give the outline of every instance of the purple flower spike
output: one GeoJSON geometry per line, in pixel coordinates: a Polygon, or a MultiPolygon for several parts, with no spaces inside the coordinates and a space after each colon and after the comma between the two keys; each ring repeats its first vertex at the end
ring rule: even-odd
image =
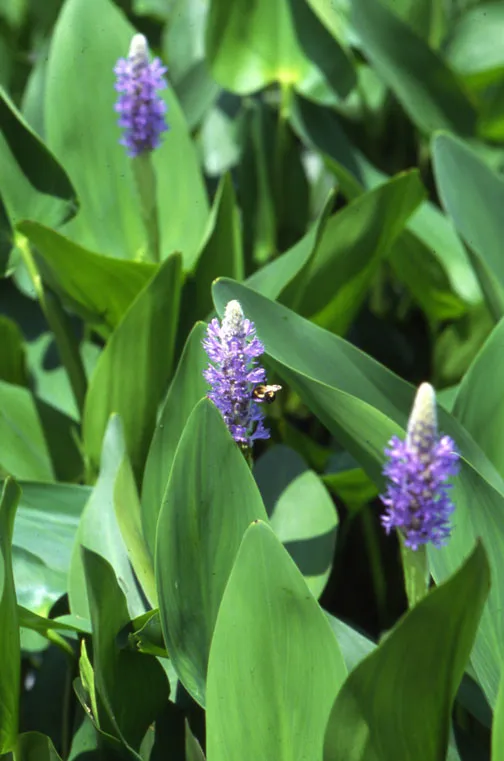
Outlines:
{"type": "Polygon", "coordinates": [[[146,37],[140,34],[135,34],[131,42],[128,57],[119,59],[114,69],[117,79],[115,88],[120,94],[114,108],[120,115],[118,125],[126,130],[119,142],[127,148],[129,156],[134,157],[145,152],[151,151],[160,145],[162,132],[169,130],[165,120],[166,104],[156,92],[166,87],[164,76],[167,70],[157,57],[150,62],[146,37]]]}
{"type": "Polygon", "coordinates": [[[264,353],[264,347],[257,337],[254,324],[244,316],[241,306],[235,299],[227,304],[221,325],[218,319],[213,319],[209,324],[203,346],[209,358],[210,362],[204,373],[205,378],[211,387],[208,397],[212,400],[221,413],[235,441],[251,448],[255,439],[269,439],[269,431],[264,427],[262,411],[254,399],[253,392],[256,385],[264,383],[266,375],[265,370],[257,364],[257,358],[264,353]]]}
{"type": "Polygon", "coordinates": [[[423,383],[418,390],[408,424],[406,440],[402,441],[394,436],[385,450],[388,460],[383,471],[389,480],[386,493],[380,497],[387,509],[381,519],[387,533],[396,528],[402,532],[407,546],[414,550],[429,542],[438,548],[447,543],[451,530],[450,516],[455,508],[448,494],[451,485],[446,480],[458,473],[459,455],[454,442],[449,436],[438,436],[435,391],[429,383],[423,383]]]}

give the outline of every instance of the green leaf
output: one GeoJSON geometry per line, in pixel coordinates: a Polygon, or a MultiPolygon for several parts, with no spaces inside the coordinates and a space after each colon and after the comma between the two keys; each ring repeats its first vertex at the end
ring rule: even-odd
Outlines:
{"type": "Polygon", "coordinates": [[[465,12],[458,15],[455,19],[446,42],[445,55],[452,68],[471,81],[479,84],[488,83],[501,75],[504,69],[504,53],[500,44],[504,30],[504,5],[500,2],[481,2],[476,6],[467,8],[465,12]]]}
{"type": "Polygon", "coordinates": [[[307,264],[320,240],[335,198],[331,192],[322,212],[306,234],[288,250],[257,270],[248,277],[246,282],[248,287],[272,299],[276,300],[285,289],[288,293],[288,287],[307,264]]]}
{"type": "Polygon", "coordinates": [[[51,152],[32,129],[18,110],[4,89],[0,85],[0,130],[20,170],[34,188],[40,193],[59,198],[67,202],[66,215],[73,215],[77,210],[77,197],[73,186],[67,174],[51,152]]]}
{"type": "Polygon", "coordinates": [[[10,384],[23,386],[27,385],[27,377],[24,346],[23,345],[23,336],[21,330],[15,322],[4,316],[0,316],[0,345],[2,349],[0,357],[0,380],[4,381],[10,384]]]}
{"type": "Polygon", "coordinates": [[[38,732],[27,732],[19,735],[16,756],[16,761],[46,761],[61,761],[60,757],[56,751],[50,738],[38,732]]]}
{"type": "Polygon", "coordinates": [[[347,624],[335,617],[325,612],[326,617],[337,640],[348,672],[353,671],[360,662],[375,649],[376,645],[369,639],[347,624]]]}
{"type": "Polygon", "coordinates": [[[155,540],[158,517],[178,444],[190,414],[197,403],[207,392],[208,386],[202,374],[209,361],[201,345],[206,331],[206,324],[198,323],[194,327],[188,338],[175,374],[170,386],[155,429],[147,458],[142,486],[142,523],[145,540],[153,559],[155,552],[155,540]]]}
{"type": "MultiPolygon", "coordinates": [[[[145,255],[146,242],[131,164],[124,147],[119,144],[121,132],[113,109],[117,94],[114,88],[114,65],[120,57],[127,56],[130,42],[135,30],[115,5],[107,0],[69,0],[64,5],[53,33],[47,74],[45,112],[48,144],[67,169],[76,187],[81,203],[80,213],[65,229],[66,234],[85,248],[119,258],[136,259],[145,255]]],[[[170,128],[161,145],[152,155],[156,175],[162,258],[177,250],[183,252],[185,269],[191,267],[202,238],[208,214],[208,202],[194,146],[173,89],[167,88],[162,94],[167,105],[170,128]]]]}
{"type": "Polygon", "coordinates": [[[324,731],[333,701],[346,675],[346,669],[337,642],[323,613],[308,589],[299,571],[271,530],[262,521],[255,521],[245,534],[221,603],[210,653],[207,694],[207,755],[209,761],[229,761],[238,757],[244,761],[261,758],[265,761],[300,761],[304,759],[321,759],[324,731]]]}
{"type": "Polygon", "coordinates": [[[321,82],[328,84],[344,97],[351,90],[355,82],[355,74],[347,56],[310,8],[299,0],[292,0],[278,4],[259,0],[252,6],[243,0],[234,1],[232,8],[223,0],[214,0],[210,6],[206,34],[206,52],[215,80],[225,88],[242,95],[254,92],[276,81],[288,86],[293,85],[302,90],[321,82]]]}
{"type": "Polygon", "coordinates": [[[37,223],[28,221],[19,224],[18,229],[37,248],[37,259],[44,281],[59,294],[64,303],[106,336],[115,329],[134,300],[152,277],[156,270],[155,265],[144,262],[134,262],[118,260],[96,254],[76,244],[53,230],[37,223]],[[110,287],[112,281],[115,287],[110,287]]]}
{"type": "Polygon", "coordinates": [[[90,487],[70,484],[49,484],[22,482],[22,494],[15,521],[12,553],[17,599],[20,604],[37,613],[46,614],[55,601],[67,592],[67,579],[73,545],[82,512],[91,492],[90,487]]]}
{"type": "Polygon", "coordinates": [[[168,652],[179,677],[188,691],[202,706],[205,702],[205,685],[209,650],[220,602],[243,534],[253,519],[267,518],[261,497],[242,453],[228,431],[220,413],[209,399],[203,399],[195,407],[188,420],[178,445],[158,520],[156,542],[156,577],[162,628],[168,652]]]}
{"type": "Polygon", "coordinates": [[[493,718],[491,744],[491,761],[500,761],[501,758],[504,751],[504,670],[500,680],[498,695],[493,718]]]}
{"type": "Polygon", "coordinates": [[[122,419],[128,451],[136,477],[140,481],[149,445],[154,428],[158,404],[166,386],[172,366],[181,282],[181,256],[173,255],[163,263],[156,273],[131,305],[109,340],[99,359],[88,388],[83,417],[83,437],[85,449],[93,465],[98,463],[104,433],[111,413],[118,413],[122,419]]]}
{"type": "Polygon", "coordinates": [[[139,582],[146,597],[152,605],[157,605],[153,558],[150,554],[143,535],[141,507],[134,476],[124,442],[123,428],[120,419],[116,416],[112,416],[110,424],[114,435],[113,446],[118,452],[122,450],[123,454],[122,460],[118,470],[114,488],[114,502],[116,515],[122,536],[127,549],[129,558],[139,582]]]}
{"type": "Polygon", "coordinates": [[[437,129],[446,129],[464,135],[474,134],[476,113],[454,74],[437,54],[408,26],[378,0],[352,0],[352,23],[361,40],[363,51],[379,74],[394,93],[411,119],[422,131],[429,133],[437,129]]]}
{"type": "Polygon", "coordinates": [[[266,507],[272,529],[285,547],[303,575],[308,587],[316,599],[320,597],[329,577],[331,571],[336,539],[338,516],[333,502],[321,480],[313,471],[307,469],[302,459],[292,450],[284,446],[277,446],[270,449],[255,465],[254,474],[266,507]]]}
{"type": "Polygon", "coordinates": [[[16,597],[12,565],[12,553],[11,546],[15,514],[21,492],[15,481],[9,478],[5,481],[0,499],[0,620],[4,622],[0,630],[0,671],[2,675],[0,682],[0,754],[14,750],[18,731],[20,684],[20,646],[16,597]]]}
{"type": "Polygon", "coordinates": [[[27,389],[0,381],[0,475],[2,471],[21,479],[44,481],[54,481],[54,473],[48,448],[35,401],[32,395],[27,389]]]}
{"type": "Polygon", "coordinates": [[[426,195],[419,178],[418,171],[414,170],[397,176],[379,187],[359,197],[329,219],[323,230],[320,242],[305,270],[301,272],[290,288],[298,291],[299,296],[292,301],[303,315],[315,316],[315,320],[336,332],[342,332],[347,329],[360,307],[381,259],[402,229],[406,221],[426,195]]]}
{"type": "Polygon", "coordinates": [[[103,557],[87,549],[82,549],[93,632],[93,648],[96,688],[119,739],[127,745],[137,750],[149,726],[155,719],[168,698],[169,690],[167,679],[160,664],[153,658],[126,650],[119,650],[116,645],[116,636],[129,621],[129,616],[125,598],[119,586],[113,569],[103,557]]]}
{"type": "Polygon", "coordinates": [[[504,453],[502,447],[502,430],[504,423],[504,402],[499,384],[494,381],[501,376],[501,364],[504,353],[504,320],[501,320],[495,327],[462,380],[456,397],[453,414],[471,434],[504,478],[504,453]]]}
{"type": "Polygon", "coordinates": [[[432,148],[435,175],[438,191],[445,208],[453,220],[455,226],[475,254],[473,262],[491,311],[497,320],[504,315],[504,270],[501,253],[501,243],[504,232],[504,223],[501,211],[504,200],[504,182],[482,162],[470,147],[449,134],[441,134],[434,137],[432,148]]]}
{"type": "Polygon", "coordinates": [[[71,612],[86,620],[90,617],[80,546],[82,546],[98,554],[110,563],[126,597],[131,618],[145,612],[145,606],[129,561],[128,552],[120,530],[114,506],[114,494],[125,456],[124,443],[119,426],[119,418],[115,415],[110,421],[104,436],[102,458],[99,476],[81,517],[73,548],[68,579],[68,589],[71,612]]]}
{"type": "Polygon", "coordinates": [[[335,701],[327,728],[324,751],[324,761],[383,761],[395,758],[406,758],[410,761],[441,761],[446,758],[452,705],[467,662],[490,583],[490,572],[483,547],[479,544],[464,565],[449,581],[433,591],[405,616],[372,653],[351,672],[335,701]]]}
{"type": "Polygon", "coordinates": [[[197,318],[203,318],[213,307],[211,297],[211,284],[216,277],[226,273],[235,280],[242,280],[244,269],[239,212],[232,183],[231,174],[225,174],[218,186],[213,207],[210,216],[205,241],[194,272],[194,288],[192,293],[198,312],[197,318]]]}

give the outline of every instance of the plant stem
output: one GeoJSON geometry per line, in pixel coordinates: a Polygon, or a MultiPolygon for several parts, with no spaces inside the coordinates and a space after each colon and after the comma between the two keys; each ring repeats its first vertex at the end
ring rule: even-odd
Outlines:
{"type": "Polygon", "coordinates": [[[145,152],[132,159],[133,170],[139,196],[141,209],[141,213],[147,236],[147,257],[151,262],[160,263],[160,242],[159,225],[157,209],[157,204],[156,177],[150,152],[145,152]]]}
{"type": "Polygon", "coordinates": [[[409,608],[412,608],[427,594],[429,586],[429,573],[426,546],[422,544],[416,551],[410,548],[405,546],[404,539],[400,533],[399,538],[401,550],[401,558],[402,562],[406,594],[409,608]]]}

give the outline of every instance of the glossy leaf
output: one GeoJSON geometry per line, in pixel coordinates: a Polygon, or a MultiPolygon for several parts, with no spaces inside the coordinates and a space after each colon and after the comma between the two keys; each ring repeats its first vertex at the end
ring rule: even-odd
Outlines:
{"type": "Polygon", "coordinates": [[[46,615],[54,602],[67,592],[67,578],[73,545],[82,512],[92,490],[86,486],[53,483],[49,484],[23,482],[21,499],[17,512],[14,528],[12,554],[17,597],[19,603],[32,611],[46,615]]]}
{"type": "Polygon", "coordinates": [[[180,256],[174,255],[164,262],[157,272],[133,302],[102,352],[89,386],[86,398],[83,419],[83,436],[85,449],[95,467],[98,462],[104,433],[110,414],[116,413],[120,414],[124,427],[125,437],[135,475],[140,480],[155,422],[157,408],[169,378],[172,366],[181,282],[180,256]]]}
{"type": "Polygon", "coordinates": [[[451,217],[457,229],[475,254],[478,265],[477,273],[493,314],[498,320],[504,313],[504,271],[501,254],[501,242],[504,231],[504,223],[501,212],[502,204],[504,200],[504,182],[484,164],[468,145],[448,134],[443,134],[435,137],[433,141],[433,151],[434,169],[438,191],[444,206],[451,217]],[[471,176],[471,183],[464,179],[471,176]]]}
{"type": "Polygon", "coordinates": [[[209,399],[199,401],[189,418],[177,448],[158,521],[156,540],[156,579],[162,627],[168,653],[180,679],[190,694],[201,704],[205,704],[205,685],[209,650],[220,602],[242,537],[248,525],[257,518],[266,518],[263,503],[244,457],[228,431],[220,413],[209,399]]]}
{"type": "Polygon", "coordinates": [[[222,0],[214,0],[210,7],[206,35],[206,50],[214,78],[225,88],[243,95],[265,87],[275,81],[303,89],[320,80],[328,82],[342,95],[346,95],[354,84],[354,74],[346,54],[307,5],[295,0],[274,4],[261,0],[251,7],[242,0],[234,3],[232,9],[222,0]]]}
{"type": "Polygon", "coordinates": [[[155,266],[145,262],[134,262],[118,260],[91,252],[51,229],[34,222],[23,222],[17,226],[19,230],[36,248],[44,281],[59,294],[63,301],[87,321],[107,336],[115,329],[131,304],[155,273],[155,266]]]}
{"type": "Polygon", "coordinates": [[[429,133],[437,129],[447,129],[460,134],[469,135],[474,134],[476,114],[456,77],[443,61],[408,25],[403,22],[379,0],[352,0],[352,23],[361,41],[363,50],[373,66],[397,97],[412,120],[422,131],[429,133]]]}
{"type": "Polygon", "coordinates": [[[416,172],[402,174],[387,183],[361,196],[329,219],[322,233],[320,242],[306,269],[300,273],[291,288],[299,290],[298,298],[294,300],[297,310],[304,315],[315,315],[316,322],[331,326],[332,330],[340,332],[346,329],[359,309],[381,258],[392,244],[408,218],[424,198],[424,190],[416,172]]]}
{"type": "Polygon", "coordinates": [[[396,757],[407,758],[411,761],[440,761],[446,757],[452,704],[467,662],[490,583],[490,573],[484,550],[479,544],[470,557],[454,577],[429,594],[404,617],[372,653],[352,671],[335,701],[327,728],[324,751],[324,761],[383,761],[396,757]]]}
{"type": "Polygon", "coordinates": [[[50,738],[38,732],[27,732],[20,735],[18,739],[18,745],[16,757],[19,761],[33,761],[34,758],[38,761],[61,761],[59,754],[56,751],[50,738]]]}
{"type": "Polygon", "coordinates": [[[323,483],[313,471],[307,469],[303,461],[293,450],[281,446],[270,449],[256,464],[254,472],[270,521],[271,528],[283,544],[302,573],[311,592],[316,598],[320,596],[327,582],[332,566],[336,537],[338,517],[335,506],[323,483]]]}
{"type": "Polygon", "coordinates": [[[12,553],[11,546],[15,514],[20,496],[20,488],[13,479],[7,479],[4,483],[0,501],[0,617],[4,624],[0,630],[0,669],[2,676],[0,683],[0,753],[6,753],[15,749],[18,727],[20,688],[20,645],[17,612],[16,596],[12,566],[12,553]]]}
{"type": "Polygon", "coordinates": [[[35,401],[31,393],[27,389],[0,381],[0,473],[8,473],[20,479],[44,481],[52,481],[54,477],[53,467],[35,401]]]}
{"type": "Polygon", "coordinates": [[[500,320],[462,380],[458,390],[453,410],[454,416],[463,424],[504,477],[504,454],[502,450],[502,429],[504,422],[504,404],[499,387],[491,380],[501,376],[501,359],[504,355],[504,320],[500,320]]]}
{"type": "MultiPolygon", "coordinates": [[[[115,93],[113,68],[118,59],[127,55],[134,29],[115,5],[107,0],[67,0],[59,17],[53,34],[47,74],[45,112],[48,144],[67,169],[77,190],[81,203],[80,214],[65,229],[65,233],[82,246],[117,258],[136,259],[144,255],[146,244],[130,161],[119,141],[121,134],[114,111],[115,93]],[[60,118],[61,111],[66,114],[65,120],[60,118]]],[[[187,268],[191,267],[202,237],[208,213],[207,199],[193,144],[173,90],[168,88],[163,94],[168,106],[168,119],[172,128],[153,157],[157,181],[157,197],[159,205],[162,259],[176,250],[182,251],[187,268]]]]}
{"type": "Polygon", "coordinates": [[[103,557],[112,567],[126,597],[131,618],[145,612],[145,605],[138,588],[137,582],[131,567],[126,546],[120,530],[114,507],[114,495],[117,483],[124,460],[124,444],[119,427],[119,420],[116,415],[110,421],[104,436],[103,447],[99,476],[83,512],[74,541],[68,580],[68,588],[71,613],[89,621],[90,615],[80,547],[82,546],[103,557]]]}
{"type": "Polygon", "coordinates": [[[188,338],[178,366],[170,386],[154,432],[146,463],[142,487],[142,518],[143,534],[152,557],[154,559],[156,529],[159,513],[168,481],[178,443],[191,412],[197,403],[207,393],[208,385],[203,377],[203,371],[209,362],[201,344],[207,327],[201,322],[194,326],[188,338]]]}
{"type": "Polygon", "coordinates": [[[168,697],[169,690],[167,680],[162,668],[156,660],[127,650],[119,650],[116,646],[116,637],[122,627],[128,623],[129,617],[126,600],[119,586],[113,569],[103,557],[83,547],[83,558],[93,631],[93,650],[96,688],[119,739],[136,750],[139,746],[149,726],[157,716],[168,697]]]}
{"type": "Polygon", "coordinates": [[[122,451],[122,460],[117,473],[114,489],[114,502],[116,515],[122,536],[125,543],[130,561],[139,582],[146,597],[154,607],[157,603],[154,573],[154,564],[143,535],[141,508],[137,488],[128,455],[125,448],[123,428],[119,417],[112,416],[110,424],[114,437],[112,445],[118,453],[122,451]]]}
{"type": "Polygon", "coordinates": [[[346,675],[346,669],[336,640],[324,615],[309,591],[299,571],[271,530],[262,521],[255,521],[245,534],[222,600],[211,648],[208,675],[207,716],[207,755],[209,761],[228,761],[238,756],[244,761],[261,758],[265,761],[321,759],[324,731],[333,701],[346,675]]]}

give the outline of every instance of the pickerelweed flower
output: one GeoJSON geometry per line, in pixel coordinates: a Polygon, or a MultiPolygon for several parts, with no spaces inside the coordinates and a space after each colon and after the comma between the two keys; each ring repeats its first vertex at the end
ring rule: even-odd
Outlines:
{"type": "Polygon", "coordinates": [[[166,104],[156,92],[166,87],[164,76],[167,70],[158,57],[150,62],[147,41],[143,35],[135,34],[131,41],[128,57],[119,59],[114,69],[117,79],[115,88],[120,94],[114,108],[120,115],[118,125],[126,130],[120,141],[127,149],[129,156],[134,157],[145,152],[153,150],[160,145],[162,132],[169,130],[165,120],[166,104]]]}
{"type": "Polygon", "coordinates": [[[383,473],[389,480],[386,493],[380,497],[387,509],[381,519],[387,533],[396,528],[403,533],[406,546],[414,550],[429,542],[438,547],[446,544],[451,532],[450,519],[454,506],[448,494],[451,485],[447,479],[457,474],[459,456],[454,441],[448,436],[440,437],[438,433],[435,392],[430,384],[424,382],[418,390],[408,424],[406,440],[402,441],[396,436],[392,437],[385,452],[388,457],[383,473]]]}
{"type": "Polygon", "coordinates": [[[254,388],[265,381],[266,374],[264,368],[257,366],[257,358],[264,353],[264,346],[257,337],[254,323],[245,318],[239,301],[234,300],[227,303],[222,324],[215,318],[210,322],[203,345],[210,362],[203,375],[211,387],[208,396],[220,411],[229,430],[236,442],[251,448],[255,439],[269,439],[269,431],[264,427],[263,414],[253,395],[254,388]]]}

